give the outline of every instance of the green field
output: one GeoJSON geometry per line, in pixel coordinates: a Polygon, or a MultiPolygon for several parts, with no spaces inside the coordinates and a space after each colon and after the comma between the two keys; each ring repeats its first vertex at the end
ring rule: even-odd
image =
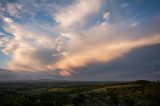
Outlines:
{"type": "Polygon", "coordinates": [[[160,106],[160,84],[157,80],[157,82],[142,81],[135,81],[131,82],[79,82],[27,82],[1,83],[0,86],[0,106],[160,106]]]}

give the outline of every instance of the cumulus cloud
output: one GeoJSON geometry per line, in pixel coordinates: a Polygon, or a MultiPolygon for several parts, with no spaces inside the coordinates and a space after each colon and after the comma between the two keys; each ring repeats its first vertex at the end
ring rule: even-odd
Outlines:
{"type": "Polygon", "coordinates": [[[12,23],[14,21],[10,18],[7,17],[2,20],[7,23],[12,23]]]}
{"type": "Polygon", "coordinates": [[[4,50],[3,48],[3,52],[7,54],[11,54],[13,57],[13,59],[7,64],[9,64],[9,68],[19,70],[39,70],[39,71],[43,70],[47,70],[46,68],[46,64],[52,63],[54,62],[56,58],[51,55],[54,53],[56,53],[56,43],[55,41],[56,37],[52,36],[51,35],[46,33],[40,32],[34,27],[29,25],[25,25],[13,24],[11,25],[6,27],[5,29],[6,31],[14,34],[14,39],[10,40],[10,42],[5,46],[7,46],[4,50]]]}

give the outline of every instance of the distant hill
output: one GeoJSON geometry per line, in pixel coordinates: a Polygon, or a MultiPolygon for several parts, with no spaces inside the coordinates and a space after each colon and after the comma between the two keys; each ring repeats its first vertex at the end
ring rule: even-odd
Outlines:
{"type": "MultiPolygon", "coordinates": [[[[153,81],[143,80],[129,81],[88,81],[82,80],[84,81],[78,80],[65,80],[51,79],[27,79],[29,80],[25,79],[20,79],[16,80],[0,80],[0,83],[38,83],[53,82],[80,82],[78,83],[83,82],[88,83],[86,82],[91,83],[100,83],[98,82],[102,83],[113,84],[120,83],[118,84],[122,83],[122,84],[126,83],[141,84],[146,84],[153,83],[153,81]]],[[[0,72],[9,71],[11,70],[9,70],[0,68],[0,72]]]]}
{"type": "MultiPolygon", "coordinates": [[[[52,83],[60,82],[60,83],[64,82],[68,83],[66,82],[81,83],[100,83],[103,84],[101,83],[108,84],[149,84],[154,82],[152,81],[144,80],[130,81],[87,81],[83,80],[85,81],[73,80],[64,80],[50,79],[30,79],[28,80],[24,79],[20,79],[18,80],[4,80],[0,81],[0,83],[50,83],[54,82],[52,83]]],[[[3,69],[2,71],[4,71],[3,69]]]]}
{"type": "Polygon", "coordinates": [[[142,84],[148,84],[153,82],[154,81],[142,80],[136,80],[138,81],[134,81],[131,83],[142,84]]]}

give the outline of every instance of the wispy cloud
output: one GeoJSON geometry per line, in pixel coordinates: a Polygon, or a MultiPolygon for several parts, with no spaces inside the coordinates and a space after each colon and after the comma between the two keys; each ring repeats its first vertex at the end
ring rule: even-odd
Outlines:
{"type": "Polygon", "coordinates": [[[92,0],[92,2],[89,0],[78,0],[77,2],[66,8],[64,8],[60,10],[59,11],[59,12],[55,14],[55,17],[54,17],[57,22],[61,24],[59,25],[65,26],[63,27],[68,27],[73,26],[78,24],[79,25],[84,24],[84,20],[87,20],[85,19],[90,17],[89,16],[98,12],[99,11],[102,4],[103,0],[92,0]]]}

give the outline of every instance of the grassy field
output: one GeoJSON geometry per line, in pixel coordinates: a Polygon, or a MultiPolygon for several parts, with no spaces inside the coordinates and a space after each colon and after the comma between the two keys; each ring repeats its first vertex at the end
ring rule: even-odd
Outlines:
{"type": "Polygon", "coordinates": [[[113,83],[105,82],[29,82],[23,82],[1,83],[0,86],[0,106],[160,106],[160,84],[159,82],[139,81],[134,81],[132,82],[118,82],[120,83],[112,82],[113,83]]]}

